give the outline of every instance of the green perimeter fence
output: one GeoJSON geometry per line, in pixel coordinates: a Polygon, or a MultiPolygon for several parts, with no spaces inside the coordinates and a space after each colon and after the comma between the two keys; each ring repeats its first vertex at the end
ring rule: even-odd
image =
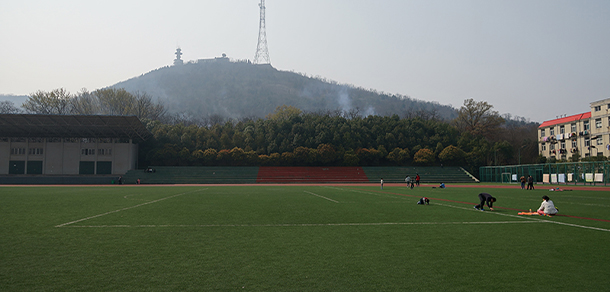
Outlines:
{"type": "Polygon", "coordinates": [[[536,183],[554,184],[595,185],[606,185],[610,184],[610,161],[596,161],[594,162],[573,162],[563,163],[541,164],[502,166],[491,166],[481,167],[479,173],[481,182],[520,183],[520,176],[526,176],[531,175],[536,183]]]}

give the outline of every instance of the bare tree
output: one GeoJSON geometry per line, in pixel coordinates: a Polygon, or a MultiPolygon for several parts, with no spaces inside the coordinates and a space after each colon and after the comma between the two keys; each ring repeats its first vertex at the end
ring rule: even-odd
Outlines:
{"type": "Polygon", "coordinates": [[[22,112],[22,110],[16,107],[12,101],[0,101],[0,113],[5,114],[18,114],[22,112]]]}
{"type": "Polygon", "coordinates": [[[62,88],[56,89],[49,92],[42,91],[38,91],[30,95],[30,97],[24,102],[22,106],[27,112],[41,114],[58,114],[62,115],[71,113],[72,109],[71,102],[72,96],[69,92],[62,88]]]}
{"type": "Polygon", "coordinates": [[[491,137],[504,122],[504,119],[500,116],[498,112],[493,110],[493,106],[484,101],[477,102],[472,99],[468,99],[464,101],[464,105],[459,109],[457,118],[453,122],[459,130],[469,132],[475,136],[491,137]]]}

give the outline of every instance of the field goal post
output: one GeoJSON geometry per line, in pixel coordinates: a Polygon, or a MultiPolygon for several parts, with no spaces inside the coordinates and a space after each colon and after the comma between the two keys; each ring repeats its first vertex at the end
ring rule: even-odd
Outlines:
{"type": "Polygon", "coordinates": [[[512,174],[508,172],[503,172],[505,173],[501,173],[501,183],[511,183],[511,178],[512,174]]]}

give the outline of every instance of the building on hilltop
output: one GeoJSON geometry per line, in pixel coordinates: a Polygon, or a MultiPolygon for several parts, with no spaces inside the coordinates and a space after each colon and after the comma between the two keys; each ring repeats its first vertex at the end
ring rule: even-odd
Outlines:
{"type": "Polygon", "coordinates": [[[538,131],[539,141],[539,153],[548,159],[567,160],[573,160],[577,155],[579,159],[584,157],[597,156],[610,156],[610,98],[590,103],[591,111],[584,113],[563,117],[556,119],[543,122],[539,127],[538,131]]]}
{"type": "Polygon", "coordinates": [[[183,65],[183,60],[181,58],[182,55],[181,48],[177,48],[175,53],[176,57],[173,64],[175,65],[173,66],[182,65],[183,65]]]}
{"type": "Polygon", "coordinates": [[[227,56],[226,53],[222,53],[222,55],[221,57],[217,57],[206,59],[199,59],[198,58],[197,63],[202,63],[221,62],[230,62],[230,60],[227,56]]]}

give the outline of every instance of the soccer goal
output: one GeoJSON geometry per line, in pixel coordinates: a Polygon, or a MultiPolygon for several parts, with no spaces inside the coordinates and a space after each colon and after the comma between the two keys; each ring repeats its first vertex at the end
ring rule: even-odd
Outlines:
{"type": "Polygon", "coordinates": [[[511,178],[512,174],[510,173],[506,173],[506,172],[501,174],[501,182],[504,183],[511,183],[511,178]]]}

